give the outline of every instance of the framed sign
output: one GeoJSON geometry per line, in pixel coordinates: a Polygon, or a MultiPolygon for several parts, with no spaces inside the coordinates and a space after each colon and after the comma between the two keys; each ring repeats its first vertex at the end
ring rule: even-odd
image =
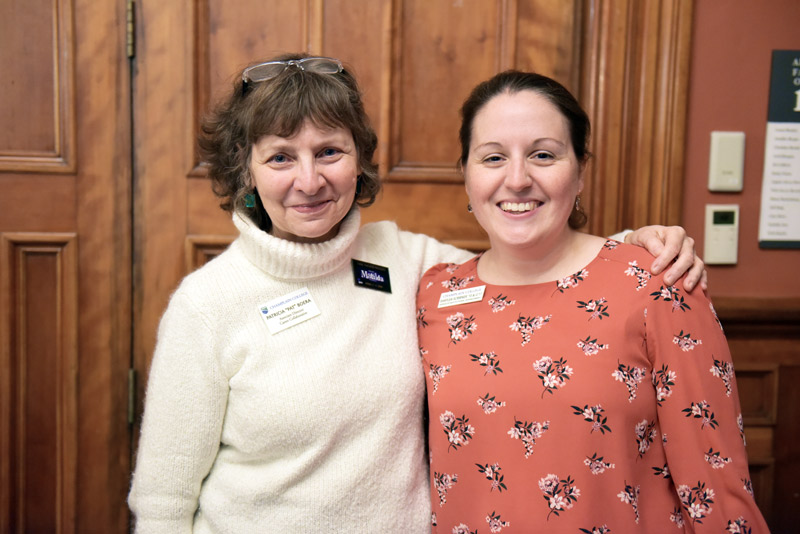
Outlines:
{"type": "Polygon", "coordinates": [[[800,248],[800,51],[773,50],[772,61],[764,164],[759,229],[759,247],[764,248],[800,248]]]}

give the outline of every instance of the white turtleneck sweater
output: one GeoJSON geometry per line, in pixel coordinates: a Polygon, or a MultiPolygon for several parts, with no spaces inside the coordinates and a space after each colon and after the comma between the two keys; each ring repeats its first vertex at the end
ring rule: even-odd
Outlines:
{"type": "Polygon", "coordinates": [[[436,262],[463,262],[471,255],[425,236],[399,231],[393,222],[369,223],[359,230],[360,216],[356,208],[345,219],[336,238],[320,244],[295,243],[272,237],[237,213],[233,220],[241,235],[224,253],[184,279],[173,295],[161,322],[150,374],[135,473],[129,499],[138,534],[151,533],[429,533],[430,509],[423,425],[424,379],[416,333],[415,297],[420,276],[436,262]],[[263,304],[306,287],[321,314],[272,335],[259,309],[263,304]],[[389,267],[391,294],[354,285],[351,258],[389,267]]]}

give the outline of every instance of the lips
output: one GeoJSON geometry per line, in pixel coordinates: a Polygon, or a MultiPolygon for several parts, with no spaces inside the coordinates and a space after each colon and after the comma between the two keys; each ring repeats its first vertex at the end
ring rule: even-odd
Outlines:
{"type": "Polygon", "coordinates": [[[511,202],[505,201],[498,204],[498,205],[501,210],[507,213],[522,213],[532,211],[543,203],[535,201],[521,202],[511,202]]]}
{"type": "Polygon", "coordinates": [[[318,201],[302,204],[292,205],[291,208],[299,212],[304,213],[313,213],[321,210],[325,208],[333,200],[322,200],[318,201]]]}

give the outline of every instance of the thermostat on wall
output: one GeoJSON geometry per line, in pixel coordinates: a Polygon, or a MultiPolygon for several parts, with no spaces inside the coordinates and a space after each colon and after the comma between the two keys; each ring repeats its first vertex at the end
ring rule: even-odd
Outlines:
{"type": "Polygon", "coordinates": [[[706,204],[704,255],[703,259],[706,264],[736,264],[738,253],[739,205],[735,204],[726,205],[716,204],[706,204]]]}

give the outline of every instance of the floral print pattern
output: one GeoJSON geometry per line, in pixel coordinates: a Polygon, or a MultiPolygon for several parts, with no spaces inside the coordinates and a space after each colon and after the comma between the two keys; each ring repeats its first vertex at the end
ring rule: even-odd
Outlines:
{"type": "Polygon", "coordinates": [[[562,512],[572,508],[580,495],[580,490],[575,485],[573,479],[569,476],[565,479],[560,479],[556,474],[549,474],[539,480],[539,488],[544,494],[544,498],[547,502],[549,507],[548,520],[551,514],[558,516],[562,512]]]}
{"type": "Polygon", "coordinates": [[[536,439],[540,438],[549,427],[549,421],[541,422],[531,422],[515,420],[514,425],[507,433],[511,438],[521,440],[525,448],[525,458],[527,458],[532,454],[536,439]]]}
{"type": "Polygon", "coordinates": [[[710,369],[711,374],[716,377],[721,379],[725,388],[726,396],[730,397],[732,390],[732,383],[734,380],[734,370],[732,362],[726,362],[713,358],[713,365],[710,369]]]}
{"type": "Polygon", "coordinates": [[[474,434],[475,430],[473,426],[469,424],[469,419],[463,415],[457,418],[449,410],[441,414],[440,419],[444,432],[447,436],[449,443],[449,448],[456,449],[468,444],[474,434]]]}
{"type": "Polygon", "coordinates": [[[501,293],[495,297],[489,298],[487,302],[491,309],[493,313],[496,313],[502,311],[507,307],[515,304],[515,301],[510,299],[506,296],[501,293]]]}
{"type": "Polygon", "coordinates": [[[625,271],[626,276],[632,276],[636,277],[637,281],[636,291],[637,291],[645,287],[651,278],[651,273],[645,270],[638,266],[637,261],[634,261],[628,263],[629,267],[625,271]]]}
{"type": "Polygon", "coordinates": [[[519,332],[522,337],[522,341],[521,345],[524,346],[530,342],[533,334],[537,330],[541,329],[544,325],[550,321],[551,317],[550,315],[543,317],[525,317],[520,315],[516,321],[508,326],[512,331],[519,332]]]}
{"type": "Polygon", "coordinates": [[[486,286],[484,300],[438,309],[439,296],[453,289],[481,284],[475,259],[458,266],[437,266],[423,277],[416,311],[428,394],[432,505],[436,513],[432,534],[471,534],[497,532],[573,532],[605,534],[612,532],[682,532],[700,525],[709,532],[768,532],[755,504],[744,450],[744,430],[732,361],[712,306],[701,291],[686,293],[680,285],[670,286],[644,268],[653,259],[631,246],[609,242],[591,263],[566,278],[529,286],[486,286]]]}
{"type": "Polygon", "coordinates": [[[565,386],[566,382],[573,373],[573,369],[567,365],[567,361],[561,357],[557,362],[548,356],[545,356],[533,363],[533,368],[538,374],[544,388],[542,392],[542,398],[545,393],[553,394],[556,389],[565,386]]]}

